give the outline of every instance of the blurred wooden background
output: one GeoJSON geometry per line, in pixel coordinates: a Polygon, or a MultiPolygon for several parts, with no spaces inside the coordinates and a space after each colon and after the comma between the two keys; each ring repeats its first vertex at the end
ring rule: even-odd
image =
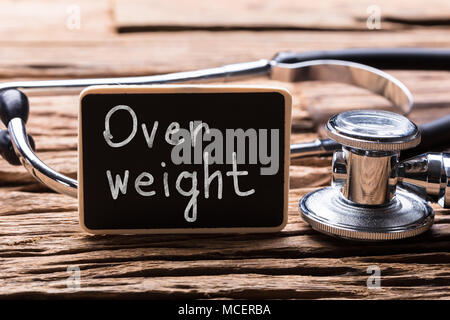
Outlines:
{"type": "MultiPolygon", "coordinates": [[[[12,167],[0,159],[0,298],[36,297],[217,298],[450,298],[450,220],[448,212],[433,204],[437,215],[433,229],[418,238],[386,244],[366,244],[335,240],[314,232],[299,218],[297,200],[305,193],[330,183],[330,158],[313,158],[292,163],[289,223],[284,231],[274,235],[120,236],[90,236],[78,227],[77,200],[50,191],[32,179],[22,167],[12,167]],[[377,265],[381,271],[381,289],[369,289],[367,267],[377,265]],[[67,288],[68,281],[76,268],[80,269],[80,288],[67,288]]],[[[283,0],[175,1],[153,0],[126,1],[50,0],[3,0],[0,4],[0,78],[4,82],[22,79],[44,79],[107,76],[144,75],[189,70],[272,57],[276,52],[286,50],[297,51],[357,47],[450,47],[450,2],[446,0],[418,1],[350,1],[340,0],[304,2],[283,0]],[[375,26],[370,16],[381,12],[381,29],[368,29],[375,26]]],[[[59,91],[48,95],[30,93],[31,115],[28,127],[37,144],[38,155],[55,169],[76,178],[77,150],[77,93],[59,91]]],[[[386,101],[359,89],[343,85],[324,83],[286,84],[259,78],[244,83],[279,85],[290,90],[294,98],[292,142],[307,141],[318,137],[315,120],[342,109],[388,107],[386,101]]],[[[411,89],[417,105],[410,118],[418,123],[430,121],[450,112],[450,72],[392,71],[411,89]]]]}

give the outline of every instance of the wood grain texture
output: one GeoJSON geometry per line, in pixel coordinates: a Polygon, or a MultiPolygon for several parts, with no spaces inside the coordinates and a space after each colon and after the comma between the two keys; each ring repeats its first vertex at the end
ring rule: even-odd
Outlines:
{"type": "Polygon", "coordinates": [[[114,10],[115,21],[117,29],[122,32],[127,32],[171,29],[176,30],[194,30],[201,29],[212,30],[235,29],[265,30],[282,29],[316,29],[359,30],[367,28],[366,19],[376,11],[380,13],[383,21],[383,29],[400,29],[406,27],[401,23],[418,24],[442,24],[450,20],[450,6],[447,0],[428,0],[426,8],[420,1],[413,1],[365,0],[354,2],[343,0],[337,0],[316,2],[281,0],[235,0],[223,2],[213,2],[206,0],[192,0],[175,6],[170,1],[158,0],[140,0],[136,1],[116,0],[114,10]]]}
{"type": "Polygon", "coordinates": [[[76,38],[50,37],[43,31],[32,35],[31,41],[26,32],[15,31],[13,38],[17,35],[18,41],[11,41],[12,34],[0,31],[0,77],[5,79],[18,78],[57,78],[138,75],[146,75],[220,66],[226,64],[271,58],[279,51],[301,51],[362,47],[406,47],[417,46],[450,48],[449,28],[437,28],[415,29],[397,31],[353,31],[349,32],[321,31],[278,31],[256,32],[247,31],[219,32],[200,31],[196,32],[156,32],[119,35],[102,34],[91,40],[84,30],[63,31],[76,38]]]}
{"type": "MultiPolygon", "coordinates": [[[[416,238],[388,243],[362,243],[337,240],[315,232],[298,216],[297,203],[302,195],[330,183],[330,158],[298,159],[291,165],[289,223],[283,231],[275,234],[215,235],[94,236],[84,233],[79,226],[76,200],[52,192],[32,179],[23,167],[12,167],[0,159],[0,298],[167,298],[228,298],[395,299],[450,299],[450,212],[435,205],[436,223],[429,232],[416,238]],[[367,267],[377,265],[381,271],[381,288],[374,290],[367,287],[367,267]],[[81,288],[68,289],[67,282],[72,274],[67,267],[79,267],[81,271],[81,288]]],[[[287,30],[273,24],[267,25],[270,30],[256,32],[235,30],[208,32],[208,23],[200,28],[204,31],[131,33],[117,35],[116,30],[122,25],[117,17],[119,11],[126,17],[132,16],[129,1],[77,1],[81,9],[81,29],[71,30],[66,29],[67,8],[73,1],[8,1],[2,1],[0,13],[0,75],[2,81],[64,77],[134,75],[187,70],[270,57],[280,50],[309,50],[354,47],[415,46],[450,47],[449,28],[443,25],[438,27],[413,27],[396,23],[391,31],[342,31],[338,29],[327,31],[287,30]]],[[[27,128],[36,140],[38,155],[49,165],[65,174],[76,177],[77,155],[77,95],[66,91],[41,95],[30,91],[31,115],[27,128]]],[[[310,141],[323,134],[316,126],[328,115],[342,109],[390,107],[386,101],[363,90],[339,84],[313,83],[289,84],[259,78],[240,82],[246,84],[265,84],[285,87],[292,93],[294,106],[292,142],[310,141]]],[[[450,113],[450,72],[394,71],[395,75],[412,90],[417,106],[409,117],[420,124],[450,113]]],[[[419,2],[408,2],[409,11],[404,12],[405,2],[382,4],[383,10],[406,20],[419,19],[421,10],[425,19],[438,20],[448,17],[447,7],[419,6],[419,2]]],[[[317,21],[331,12],[312,3],[303,5],[313,27],[327,29],[317,21]]],[[[254,5],[246,9],[246,16],[261,9],[264,4],[250,1],[236,2],[232,5],[254,5]]],[[[356,30],[362,21],[349,20],[347,29],[356,30]]],[[[173,23],[165,15],[160,15],[158,25],[173,23]]],[[[347,4],[343,4],[348,17],[356,17],[347,4]]],[[[194,23],[179,20],[187,31],[194,23]]],[[[286,1],[278,1],[278,10],[284,10],[286,1]]],[[[259,16],[248,20],[258,27],[259,16]]],[[[156,11],[141,16],[151,18],[156,11]]],[[[294,29],[305,28],[300,22],[294,29]]],[[[158,8],[163,13],[167,4],[158,8]]],[[[293,14],[286,22],[295,20],[293,14]]]]}
{"type": "Polygon", "coordinates": [[[114,36],[114,26],[111,19],[110,0],[98,0],[94,1],[84,0],[49,0],[45,1],[21,0],[2,0],[0,14],[1,21],[0,32],[0,39],[18,45],[22,45],[26,46],[28,42],[42,42],[43,44],[58,41],[65,41],[89,43],[95,40],[104,39],[107,35],[114,36]]]}
{"type": "Polygon", "coordinates": [[[434,230],[418,238],[397,242],[393,245],[377,244],[364,244],[341,241],[317,234],[302,222],[297,213],[297,199],[308,189],[292,189],[291,194],[289,224],[284,231],[273,235],[207,235],[109,236],[92,236],[82,233],[77,223],[76,202],[64,196],[55,194],[28,194],[10,191],[0,193],[1,200],[8,205],[2,207],[0,254],[2,261],[2,273],[0,297],[49,297],[59,295],[74,297],[116,297],[122,295],[155,298],[387,298],[447,298],[450,279],[448,272],[450,238],[448,228],[448,220],[439,209],[434,230]],[[382,269],[382,290],[371,290],[366,287],[367,267],[375,264],[382,269]],[[68,266],[78,266],[81,270],[81,289],[77,290],[67,289],[68,266]],[[18,199],[29,208],[27,213],[13,204],[18,199]],[[23,199],[28,198],[27,204],[23,199]]]}

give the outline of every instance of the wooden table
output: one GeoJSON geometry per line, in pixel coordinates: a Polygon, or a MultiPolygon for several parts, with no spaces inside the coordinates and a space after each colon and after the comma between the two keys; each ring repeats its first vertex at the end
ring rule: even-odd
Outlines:
{"type": "MultiPolygon", "coordinates": [[[[389,243],[359,243],[336,240],[313,231],[298,215],[297,200],[305,193],[330,183],[330,158],[314,158],[293,162],[290,171],[290,201],[289,222],[285,230],[277,234],[237,235],[92,236],[83,232],[78,224],[76,200],[52,192],[32,179],[24,168],[11,166],[0,160],[0,298],[50,298],[54,297],[113,298],[127,297],[162,298],[298,298],[316,299],[341,298],[383,299],[450,298],[450,219],[447,211],[436,206],[436,221],[431,231],[414,239],[389,243]],[[381,273],[381,288],[368,288],[367,283],[371,266],[377,266],[381,273]],[[80,288],[68,286],[80,269],[80,288]]],[[[426,5],[416,1],[396,5],[389,1],[359,1],[357,5],[338,0],[310,3],[282,1],[231,0],[211,7],[210,1],[145,1],[106,0],[28,1],[4,0],[0,6],[0,67],[2,80],[39,79],[153,74],[194,69],[270,57],[282,50],[300,51],[354,47],[450,47],[450,3],[445,0],[427,1],[426,5]],[[368,30],[366,19],[377,7],[367,8],[375,2],[381,10],[381,30],[368,30]]],[[[52,167],[65,174],[76,177],[77,151],[77,93],[60,91],[49,94],[30,93],[31,117],[27,127],[36,140],[38,155],[52,167]]],[[[319,83],[285,84],[258,78],[245,83],[279,85],[290,90],[294,98],[293,131],[292,142],[307,141],[318,137],[315,128],[316,121],[338,110],[358,107],[375,108],[389,106],[384,100],[359,89],[343,85],[319,83]]],[[[404,81],[414,94],[416,106],[410,117],[419,124],[450,113],[450,76],[449,72],[395,71],[393,75],[404,81]]]]}

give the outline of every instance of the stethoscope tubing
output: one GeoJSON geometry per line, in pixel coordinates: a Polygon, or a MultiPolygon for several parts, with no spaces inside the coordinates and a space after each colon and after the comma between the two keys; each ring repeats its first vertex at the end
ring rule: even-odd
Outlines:
{"type": "MultiPolygon", "coordinates": [[[[15,89],[44,89],[67,88],[80,88],[93,85],[135,85],[191,82],[222,79],[229,80],[247,76],[262,75],[269,75],[273,80],[288,81],[329,80],[351,84],[362,87],[387,98],[403,113],[408,113],[413,105],[412,95],[403,83],[394,77],[382,71],[367,65],[374,65],[388,68],[393,67],[401,69],[417,69],[434,70],[449,69],[450,63],[450,50],[422,49],[349,49],[345,50],[323,51],[304,53],[279,53],[271,60],[261,60],[224,66],[216,68],[168,74],[135,77],[86,79],[11,82],[0,85],[0,90],[15,89]],[[426,61],[430,59],[437,59],[441,63],[426,61]],[[411,62],[418,59],[416,64],[411,62]],[[364,66],[361,62],[368,64],[364,66]]],[[[76,180],[65,176],[50,168],[36,156],[29,142],[24,121],[20,118],[15,118],[6,123],[15,152],[22,163],[31,175],[54,190],[61,193],[76,197],[78,184],[76,180]]],[[[430,126],[430,135],[442,132],[435,126],[430,126]]],[[[448,124],[448,120],[443,122],[444,127],[448,124]]],[[[328,141],[322,144],[332,146],[328,141]]],[[[429,147],[428,141],[425,146],[429,147]]],[[[298,149],[296,153],[302,152],[298,149]]]]}
{"type": "MultiPolygon", "coordinates": [[[[148,85],[174,83],[189,83],[213,81],[231,81],[252,76],[263,75],[269,76],[273,80],[293,82],[308,81],[330,81],[346,83],[364,88],[388,99],[399,113],[408,114],[413,106],[412,95],[403,83],[391,75],[376,68],[349,60],[343,60],[327,58],[325,53],[332,57],[332,51],[326,52],[316,53],[313,60],[305,60],[304,53],[279,53],[272,59],[263,59],[255,61],[232,64],[214,68],[158,75],[109,78],[49,80],[41,81],[19,81],[0,84],[0,90],[15,89],[36,89],[47,90],[77,88],[82,88],[95,85],[148,85]]],[[[349,59],[353,57],[353,49],[347,49],[349,59]]]]}
{"type": "Polygon", "coordinates": [[[393,70],[450,70],[450,49],[430,48],[355,48],[351,49],[331,50],[299,52],[281,52],[276,55],[273,60],[280,63],[286,63],[290,64],[313,60],[324,60],[329,59],[350,61],[370,66],[375,68],[393,70]]]}

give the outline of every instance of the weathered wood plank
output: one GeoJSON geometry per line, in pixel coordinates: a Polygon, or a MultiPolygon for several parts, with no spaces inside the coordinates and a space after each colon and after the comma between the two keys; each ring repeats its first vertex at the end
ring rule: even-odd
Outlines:
{"type": "Polygon", "coordinates": [[[1,4],[0,17],[0,39],[3,41],[20,45],[26,48],[26,43],[40,41],[45,47],[45,43],[64,41],[82,42],[86,44],[93,40],[100,40],[105,38],[114,36],[114,28],[112,23],[110,14],[111,4],[110,0],[98,0],[94,1],[84,0],[53,0],[43,1],[23,0],[19,1],[11,0],[3,0],[1,4]]]}
{"type": "Polygon", "coordinates": [[[449,279],[445,269],[445,264],[437,264],[425,266],[418,264],[388,263],[380,264],[382,272],[381,289],[367,289],[367,267],[371,265],[350,259],[337,261],[332,259],[238,259],[236,260],[211,260],[170,262],[166,261],[138,261],[119,264],[110,263],[103,265],[81,265],[81,288],[76,290],[67,288],[68,273],[66,264],[53,265],[41,273],[36,273],[31,261],[26,262],[23,275],[19,281],[10,278],[3,281],[0,296],[51,296],[56,294],[60,296],[104,297],[117,297],[123,294],[152,298],[309,298],[430,298],[448,298],[447,294],[449,279]],[[421,268],[428,275],[425,279],[419,274],[410,271],[421,268]],[[43,283],[47,289],[44,293],[39,288],[43,283]],[[330,287],[328,282],[333,282],[334,286],[330,287]]]}
{"type": "MultiPolygon", "coordinates": [[[[135,75],[155,74],[219,66],[225,64],[272,58],[277,52],[286,50],[295,51],[324,50],[357,47],[408,47],[413,46],[450,48],[450,39],[446,28],[430,29],[416,29],[393,32],[319,32],[315,31],[299,32],[288,31],[278,32],[251,32],[247,31],[231,32],[165,32],[130,34],[110,38],[108,36],[90,41],[78,40],[54,40],[43,34],[28,41],[11,41],[12,34],[0,38],[0,78],[58,78],[135,75]]],[[[27,33],[28,29],[24,29],[22,33],[27,33]]]]}
{"type": "Polygon", "coordinates": [[[119,297],[124,295],[151,298],[368,298],[449,298],[450,276],[448,272],[450,236],[449,219],[438,210],[436,224],[430,232],[418,238],[388,244],[378,243],[368,244],[338,240],[315,233],[299,218],[296,207],[297,200],[307,189],[291,190],[290,199],[290,222],[285,231],[271,235],[171,235],[149,236],[91,236],[80,232],[77,220],[75,200],[56,194],[30,194],[19,192],[0,192],[0,201],[5,204],[0,213],[0,258],[2,262],[2,276],[0,280],[0,297],[119,297]],[[367,267],[377,265],[381,271],[381,289],[371,290],[367,288],[367,267]],[[67,271],[68,266],[80,268],[81,289],[67,289],[67,281],[71,273],[67,271]],[[27,201],[30,207],[24,210],[27,201]]]}
{"type": "Polygon", "coordinates": [[[161,0],[141,0],[135,1],[115,0],[114,14],[117,30],[125,32],[173,29],[177,30],[205,29],[210,30],[235,29],[259,29],[263,30],[272,29],[336,29],[340,30],[349,29],[367,29],[366,21],[370,15],[379,12],[383,21],[382,29],[397,29],[405,27],[391,22],[418,23],[443,23],[450,19],[450,6],[446,0],[434,0],[427,2],[426,10],[420,1],[410,1],[366,0],[355,2],[336,0],[321,2],[298,2],[287,0],[249,0],[229,1],[221,3],[212,3],[206,0],[197,0],[186,2],[181,2],[175,6],[172,2],[161,0]]]}

